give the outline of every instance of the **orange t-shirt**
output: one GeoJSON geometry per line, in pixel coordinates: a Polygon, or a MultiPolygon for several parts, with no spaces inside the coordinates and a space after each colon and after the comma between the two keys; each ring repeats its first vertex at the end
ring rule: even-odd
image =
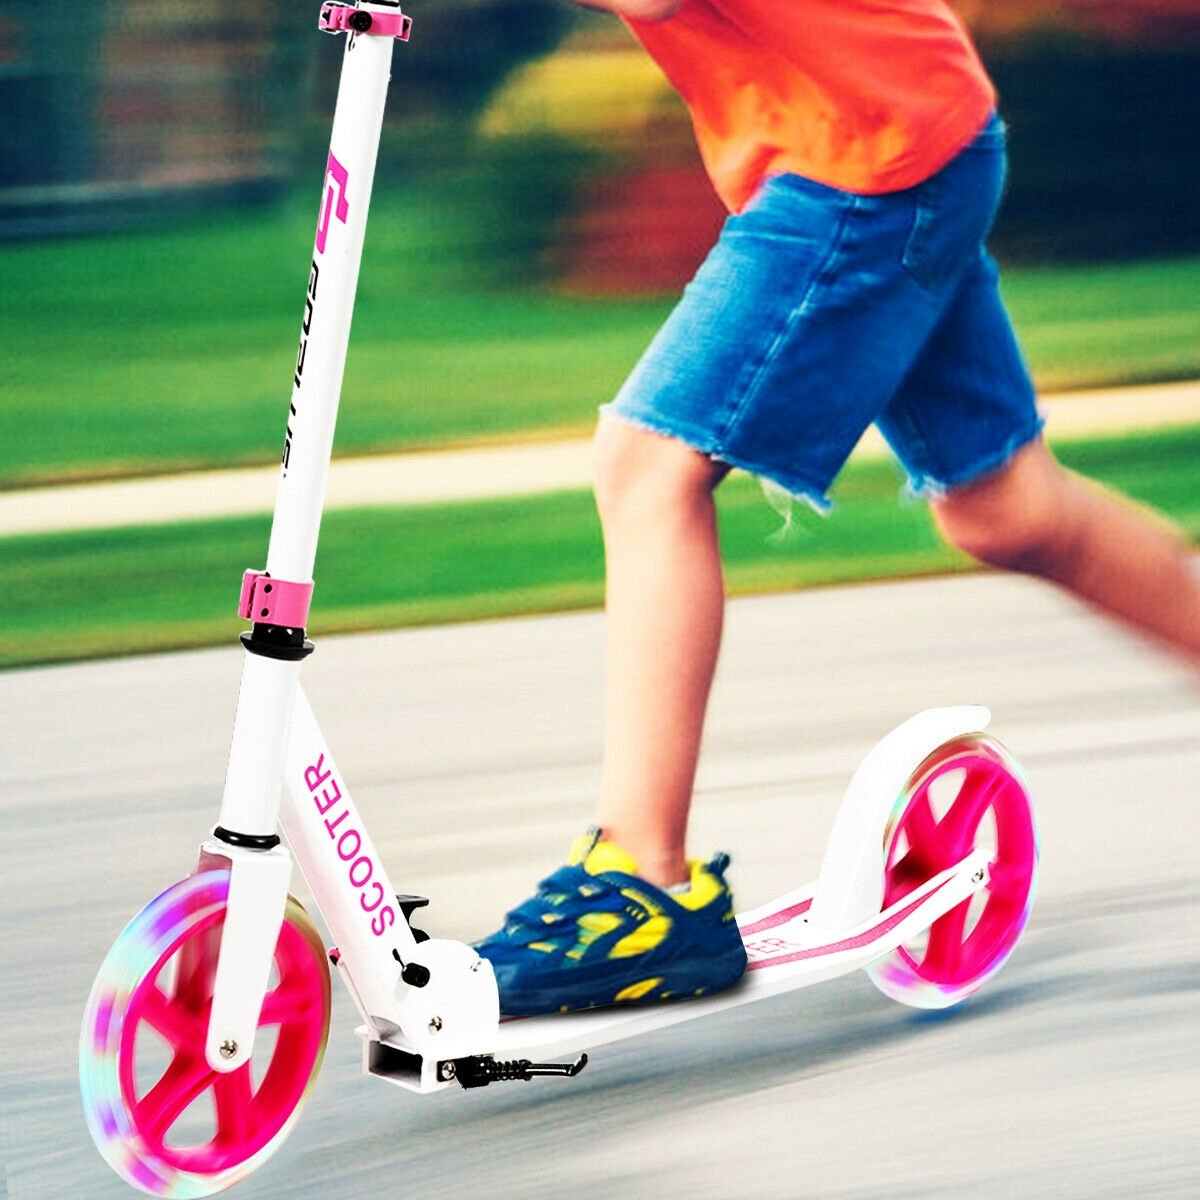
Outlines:
{"type": "Polygon", "coordinates": [[[689,106],[703,160],[717,192],[730,210],[739,211],[767,175],[789,172],[853,193],[876,194],[913,187],[938,171],[979,132],[995,104],[995,92],[966,31],[943,0],[686,0],[674,16],[659,22],[628,20],[629,26],[689,106]]]}

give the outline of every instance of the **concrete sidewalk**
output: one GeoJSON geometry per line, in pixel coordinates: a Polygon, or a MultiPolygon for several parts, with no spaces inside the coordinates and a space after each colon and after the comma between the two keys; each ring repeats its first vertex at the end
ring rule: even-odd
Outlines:
{"type": "MultiPolygon", "coordinates": [[[[590,455],[588,438],[552,442],[336,459],[331,468],[325,508],[430,504],[588,488],[590,481],[590,455]]],[[[279,468],[273,466],[209,471],[108,482],[25,489],[0,494],[0,536],[107,528],[271,512],[279,468]]],[[[1042,399],[1051,442],[1200,424],[1200,381],[1062,394],[1042,399]]],[[[888,449],[872,427],[854,453],[858,459],[884,456],[888,449]]]]}

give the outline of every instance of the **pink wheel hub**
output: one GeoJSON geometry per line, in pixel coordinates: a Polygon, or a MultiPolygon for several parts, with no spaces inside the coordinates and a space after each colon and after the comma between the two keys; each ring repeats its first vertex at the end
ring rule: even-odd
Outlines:
{"type": "Polygon", "coordinates": [[[990,850],[989,878],[982,889],[933,923],[925,940],[901,946],[867,970],[879,988],[903,1002],[923,1007],[947,1007],[975,991],[1003,965],[1020,938],[1032,905],[1038,858],[1037,836],[1028,789],[1018,764],[993,740],[977,735],[948,742],[923,763],[899,801],[885,833],[884,907],[893,905],[930,878],[956,865],[978,846],[990,850]]]}

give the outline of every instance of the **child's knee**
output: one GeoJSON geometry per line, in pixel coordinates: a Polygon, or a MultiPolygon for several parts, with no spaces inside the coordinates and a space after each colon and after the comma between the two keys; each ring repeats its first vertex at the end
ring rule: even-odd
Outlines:
{"type": "Polygon", "coordinates": [[[1072,528],[1069,479],[1040,441],[1020,452],[1010,463],[985,479],[949,493],[933,502],[933,514],[944,537],[953,545],[982,563],[1013,570],[1043,573],[1070,538],[1072,528]]]}
{"type": "Polygon", "coordinates": [[[601,420],[593,440],[593,483],[597,505],[603,520],[619,519],[622,515],[680,507],[694,500],[709,501],[714,488],[728,469],[678,439],[640,428],[610,415],[601,420]]]}

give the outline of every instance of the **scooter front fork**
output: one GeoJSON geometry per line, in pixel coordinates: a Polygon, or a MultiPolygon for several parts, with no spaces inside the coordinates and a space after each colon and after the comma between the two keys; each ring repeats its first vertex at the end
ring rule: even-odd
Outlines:
{"type": "Polygon", "coordinates": [[[214,838],[201,845],[199,870],[229,869],[230,879],[214,984],[214,993],[205,1045],[206,1062],[215,1072],[226,1073],[236,1070],[251,1059],[260,1013],[270,980],[275,948],[286,908],[292,869],[291,855],[282,844],[267,850],[240,848],[214,838]]]}

